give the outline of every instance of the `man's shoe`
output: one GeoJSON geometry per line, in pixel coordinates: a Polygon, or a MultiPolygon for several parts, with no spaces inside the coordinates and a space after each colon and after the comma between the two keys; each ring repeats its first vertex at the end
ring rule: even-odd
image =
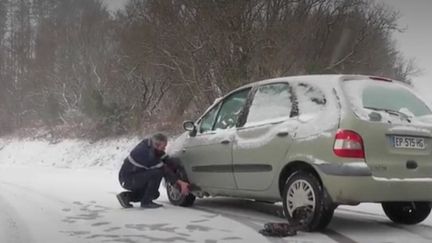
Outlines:
{"type": "Polygon", "coordinates": [[[126,192],[122,192],[116,195],[117,198],[119,202],[123,208],[130,208],[134,206],[131,203],[130,205],[129,192],[124,191],[126,192]]]}
{"type": "Polygon", "coordinates": [[[149,208],[151,209],[163,207],[163,205],[152,202],[148,202],[150,203],[141,203],[141,208],[149,208]]]}

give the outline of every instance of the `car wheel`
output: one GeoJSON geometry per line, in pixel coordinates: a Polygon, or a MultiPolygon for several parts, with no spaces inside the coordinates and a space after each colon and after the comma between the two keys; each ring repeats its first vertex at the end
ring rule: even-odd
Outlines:
{"type": "Polygon", "coordinates": [[[431,202],[383,202],[382,205],[384,211],[388,218],[394,222],[400,224],[416,224],[421,222],[429,216],[431,209],[431,202]]]}
{"type": "Polygon", "coordinates": [[[283,206],[285,215],[288,221],[292,225],[298,225],[306,231],[315,231],[323,229],[329,224],[332,218],[335,208],[326,192],[316,177],[311,173],[303,171],[298,171],[291,175],[287,180],[284,186],[283,197],[283,206]]]}
{"type": "Polygon", "coordinates": [[[174,185],[169,184],[171,183],[167,183],[166,186],[167,193],[169,201],[174,205],[179,206],[188,207],[193,205],[196,199],[194,195],[190,193],[187,195],[182,195],[180,191],[180,190],[176,184],[174,185]]]}

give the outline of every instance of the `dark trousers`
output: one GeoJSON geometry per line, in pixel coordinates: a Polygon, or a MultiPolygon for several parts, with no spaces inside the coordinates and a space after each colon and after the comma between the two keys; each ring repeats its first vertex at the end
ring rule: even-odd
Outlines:
{"type": "Polygon", "coordinates": [[[129,195],[130,201],[135,202],[141,202],[142,204],[146,204],[159,197],[159,192],[158,190],[164,173],[162,168],[158,169],[151,169],[139,172],[129,176],[122,184],[124,188],[131,191],[129,195]]]}

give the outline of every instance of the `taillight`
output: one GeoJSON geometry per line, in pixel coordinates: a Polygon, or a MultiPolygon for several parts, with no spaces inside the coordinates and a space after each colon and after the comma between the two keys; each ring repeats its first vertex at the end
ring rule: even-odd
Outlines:
{"type": "Polygon", "coordinates": [[[333,150],[336,155],[340,157],[351,158],[363,158],[365,157],[364,153],[364,149],[362,137],[360,135],[353,131],[347,130],[338,130],[335,137],[334,147],[333,150]]]}

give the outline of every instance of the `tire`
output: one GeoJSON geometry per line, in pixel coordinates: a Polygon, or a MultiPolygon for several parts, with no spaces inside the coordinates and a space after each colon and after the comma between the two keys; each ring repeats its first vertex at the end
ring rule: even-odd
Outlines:
{"type": "Polygon", "coordinates": [[[196,199],[194,195],[189,193],[188,195],[181,195],[180,190],[177,185],[171,185],[169,182],[168,184],[167,182],[166,187],[168,198],[171,203],[172,204],[178,206],[189,207],[193,205],[196,199]]]}
{"type": "MultiPolygon", "coordinates": [[[[196,197],[192,194],[190,193],[187,195],[181,195],[180,190],[180,188],[176,185],[171,185],[171,184],[167,182],[166,184],[166,188],[169,201],[174,205],[178,206],[189,207],[193,205],[195,201],[196,197]]],[[[172,158],[171,162],[175,164],[176,164],[177,169],[178,168],[176,172],[180,179],[185,180],[183,181],[189,182],[186,172],[183,167],[180,160],[176,158],[172,158]]]]}
{"type": "Polygon", "coordinates": [[[312,173],[304,171],[297,171],[288,178],[283,189],[283,199],[282,197],[284,213],[288,221],[291,225],[300,225],[304,231],[318,231],[323,229],[330,223],[335,209],[335,205],[331,201],[328,195],[317,178],[312,173]]]}
{"type": "Polygon", "coordinates": [[[398,224],[406,224],[410,225],[419,223],[426,219],[429,215],[431,211],[431,202],[382,202],[382,206],[385,213],[389,219],[398,224]]]}

